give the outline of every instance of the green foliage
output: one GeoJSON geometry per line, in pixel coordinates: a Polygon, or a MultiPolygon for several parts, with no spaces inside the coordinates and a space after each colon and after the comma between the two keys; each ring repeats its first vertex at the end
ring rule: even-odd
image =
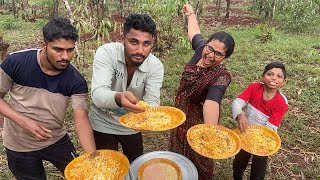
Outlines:
{"type": "Polygon", "coordinates": [[[80,43],[91,39],[95,39],[98,46],[99,46],[104,43],[104,39],[109,36],[109,32],[112,28],[111,22],[109,20],[105,19],[104,19],[99,22],[98,23],[96,17],[92,14],[91,14],[89,9],[88,8],[87,4],[81,4],[74,10],[75,22],[75,26],[80,34],[89,34],[91,37],[88,39],[80,39],[80,43]]]}
{"type": "Polygon", "coordinates": [[[252,11],[254,11],[258,12],[258,14],[261,18],[265,18],[266,19],[270,17],[272,10],[273,6],[272,8],[272,2],[275,0],[254,0],[250,8],[248,8],[252,11]]]}
{"type": "MultiPolygon", "coordinates": [[[[10,0],[2,0],[4,4],[4,8],[1,7],[1,11],[4,11],[4,13],[12,13],[12,15],[15,11],[16,18],[21,17],[26,21],[34,22],[39,18],[48,18],[52,17],[54,10],[54,0],[14,0],[16,1],[10,0]],[[14,6],[13,6],[12,2],[15,2],[14,6]]],[[[63,2],[58,4],[63,5],[63,2]]]]}
{"type": "Polygon", "coordinates": [[[29,0],[29,5],[34,6],[42,6],[46,7],[49,6],[49,7],[53,6],[53,0],[29,0]]]}
{"type": "Polygon", "coordinates": [[[307,0],[309,1],[301,0],[284,0],[280,1],[272,0],[254,0],[254,2],[251,6],[250,10],[257,12],[260,18],[270,20],[272,17],[276,21],[279,27],[286,31],[297,32],[310,31],[308,32],[315,31],[319,31],[320,7],[320,0],[307,0]],[[271,16],[273,13],[273,17],[271,16]]]}
{"type": "Polygon", "coordinates": [[[186,2],[183,0],[178,0],[180,1],[174,0],[139,0],[135,2],[134,12],[135,11],[139,13],[144,13],[150,15],[154,19],[157,24],[158,34],[158,42],[155,48],[155,52],[162,52],[166,55],[166,49],[171,49],[181,36],[176,29],[180,29],[177,26],[183,27],[182,23],[177,21],[177,16],[181,15],[181,9],[186,2]]]}
{"type": "Polygon", "coordinates": [[[40,29],[45,26],[45,24],[49,21],[45,19],[38,19],[35,24],[37,27],[38,28],[40,29]]]}
{"type": "Polygon", "coordinates": [[[265,43],[271,40],[275,36],[276,32],[275,27],[271,27],[270,25],[266,24],[260,24],[256,26],[255,29],[254,34],[255,32],[255,36],[261,43],[265,43]]]}
{"type": "Polygon", "coordinates": [[[5,17],[5,18],[1,20],[1,25],[2,25],[4,29],[9,30],[11,30],[17,28],[18,24],[17,26],[17,21],[14,17],[10,16],[9,16],[5,17]]]}
{"type": "Polygon", "coordinates": [[[319,28],[314,29],[314,27],[320,27],[316,25],[319,23],[320,13],[320,2],[316,0],[305,1],[303,0],[296,0],[293,2],[289,3],[285,5],[283,5],[283,9],[280,9],[280,11],[278,17],[279,22],[283,22],[283,28],[292,31],[296,32],[300,32],[308,30],[314,30],[318,29],[319,31],[319,28]]]}
{"type": "Polygon", "coordinates": [[[4,39],[6,40],[6,43],[10,44],[8,51],[9,53],[14,51],[21,50],[27,48],[34,48],[38,47],[39,44],[35,42],[31,44],[30,43],[34,41],[40,36],[41,32],[42,24],[47,22],[47,20],[42,20],[35,23],[26,22],[22,20],[19,18],[14,18],[13,15],[0,15],[0,34],[2,34],[4,39]],[[5,26],[3,26],[3,22],[7,19],[13,19],[14,25],[15,23],[15,28],[11,29],[5,29],[5,26]],[[27,47],[26,44],[30,44],[27,47]]]}

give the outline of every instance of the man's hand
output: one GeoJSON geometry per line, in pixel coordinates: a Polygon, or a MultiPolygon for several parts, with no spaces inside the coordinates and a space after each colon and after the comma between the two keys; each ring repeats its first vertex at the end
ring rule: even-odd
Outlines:
{"type": "Polygon", "coordinates": [[[245,132],[249,124],[248,125],[248,121],[246,117],[243,113],[242,113],[238,115],[237,118],[238,124],[238,128],[241,132],[245,132]]]}
{"type": "Polygon", "coordinates": [[[117,93],[115,97],[117,104],[123,107],[127,110],[134,113],[140,113],[144,111],[144,109],[136,105],[135,105],[138,101],[138,100],[134,95],[132,92],[128,91],[123,91],[125,92],[121,92],[117,93]]]}
{"type": "Polygon", "coordinates": [[[40,141],[45,141],[53,137],[52,136],[50,133],[52,132],[52,131],[48,129],[34,120],[33,119],[29,119],[29,120],[23,122],[21,126],[31,135],[36,139],[40,141]]]}
{"type": "Polygon", "coordinates": [[[36,121],[18,112],[11,107],[8,103],[3,100],[3,98],[5,94],[0,92],[0,113],[4,116],[18,124],[24,129],[31,135],[36,139],[40,141],[44,141],[49,139],[52,138],[52,135],[50,134],[52,131],[48,129],[36,121]]]}

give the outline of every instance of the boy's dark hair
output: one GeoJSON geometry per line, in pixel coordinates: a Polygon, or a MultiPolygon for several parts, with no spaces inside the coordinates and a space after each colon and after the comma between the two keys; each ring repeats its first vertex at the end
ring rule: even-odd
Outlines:
{"type": "Polygon", "coordinates": [[[136,30],[139,30],[143,32],[147,32],[151,34],[154,38],[156,35],[156,25],[154,21],[153,21],[151,17],[145,14],[131,14],[125,18],[124,25],[124,35],[126,35],[130,30],[132,28],[136,30]]]}
{"type": "Polygon", "coordinates": [[[213,34],[209,37],[208,42],[212,41],[213,40],[218,40],[223,43],[224,43],[226,50],[226,54],[225,58],[227,58],[232,54],[234,50],[235,44],[233,37],[229,34],[223,31],[219,31],[221,32],[217,32],[213,34]]]}
{"type": "Polygon", "coordinates": [[[72,40],[77,41],[79,36],[78,35],[76,28],[73,26],[68,18],[60,17],[55,17],[49,21],[43,28],[43,35],[45,43],[52,42],[57,39],[62,38],[68,40],[72,40]]]}
{"type": "Polygon", "coordinates": [[[266,65],[264,70],[263,75],[269,70],[275,68],[280,68],[282,70],[284,77],[285,80],[286,78],[286,71],[285,67],[282,63],[278,62],[274,62],[270,63],[266,65]]]}

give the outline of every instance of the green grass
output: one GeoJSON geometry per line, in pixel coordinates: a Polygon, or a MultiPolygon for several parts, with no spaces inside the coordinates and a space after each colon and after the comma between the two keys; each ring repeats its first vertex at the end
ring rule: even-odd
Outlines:
{"type": "MultiPolygon", "coordinates": [[[[318,35],[302,34],[288,34],[276,29],[271,40],[266,43],[261,44],[257,38],[257,27],[243,27],[239,28],[231,27],[212,27],[201,24],[205,38],[211,33],[221,29],[232,34],[236,42],[235,53],[224,62],[232,74],[233,78],[222,103],[222,111],[220,123],[228,128],[232,128],[236,127],[236,123],[231,119],[231,104],[233,100],[247,86],[253,81],[259,81],[264,67],[267,63],[274,61],[282,61],[286,66],[288,75],[286,83],[282,90],[288,99],[289,103],[289,111],[284,118],[279,130],[279,134],[282,140],[282,149],[272,156],[270,158],[267,175],[267,179],[301,179],[304,177],[307,179],[320,179],[320,152],[319,148],[320,144],[320,119],[319,115],[320,105],[320,98],[319,94],[320,90],[319,78],[320,70],[320,51],[314,48],[319,46],[320,38],[318,35]]],[[[165,67],[165,76],[161,93],[162,105],[173,106],[176,92],[183,69],[185,63],[189,61],[193,53],[190,46],[186,44],[186,36],[182,35],[181,39],[174,45],[174,49],[169,49],[164,57],[161,57],[165,67]]],[[[19,50],[23,47],[27,47],[34,46],[41,39],[41,35],[40,31],[44,21],[39,21],[35,24],[27,23],[18,20],[14,22],[15,29],[6,29],[3,25],[3,21],[9,16],[0,15],[0,33],[4,34],[5,40],[11,45],[9,51],[19,50]]],[[[168,132],[161,133],[148,133],[144,134],[145,142],[145,152],[149,152],[159,150],[167,150],[168,146],[168,132]]],[[[231,179],[232,175],[232,157],[230,159],[215,161],[215,179],[231,179]]],[[[74,62],[85,76],[90,87],[93,55],[96,47],[90,44],[85,51],[85,61],[88,66],[87,68],[81,67],[82,63],[74,62]]],[[[12,175],[8,169],[3,145],[0,143],[0,179],[13,179],[12,175]]],[[[45,163],[48,179],[63,179],[62,174],[55,169],[50,163],[45,163]]],[[[76,144],[77,148],[81,152],[77,139],[73,132],[72,112],[69,110],[66,123],[71,132],[72,141],[76,144]]],[[[185,33],[180,28],[178,33],[185,33]]],[[[82,46],[79,46],[79,50],[82,51],[82,46]]],[[[248,177],[248,171],[245,176],[248,177]]]]}
{"type": "MultiPolygon", "coordinates": [[[[3,35],[4,41],[9,42],[10,46],[8,50],[11,52],[14,50],[20,50],[26,48],[31,48],[28,45],[36,43],[36,45],[39,45],[38,42],[43,39],[41,39],[41,29],[45,24],[48,21],[39,19],[36,23],[30,23],[23,21],[19,18],[18,19],[14,19],[11,15],[1,15],[0,22],[0,35],[3,35]]],[[[34,48],[39,47],[37,46],[32,48],[34,48]]]]}

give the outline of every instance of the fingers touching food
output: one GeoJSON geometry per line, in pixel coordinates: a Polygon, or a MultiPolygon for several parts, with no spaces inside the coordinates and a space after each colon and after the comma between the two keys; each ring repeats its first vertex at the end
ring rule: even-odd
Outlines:
{"type": "Polygon", "coordinates": [[[148,107],[149,109],[149,104],[148,103],[143,101],[139,101],[136,105],[144,109],[145,111],[148,107]]]}

